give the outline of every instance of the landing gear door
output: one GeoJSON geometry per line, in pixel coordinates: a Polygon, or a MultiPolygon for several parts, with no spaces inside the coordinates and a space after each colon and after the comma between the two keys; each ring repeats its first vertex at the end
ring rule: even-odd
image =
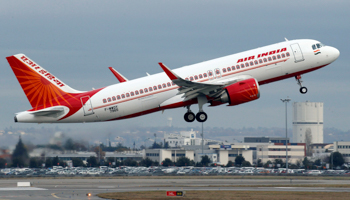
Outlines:
{"type": "Polygon", "coordinates": [[[91,102],[91,100],[89,96],[84,96],[86,97],[81,97],[81,101],[84,113],[84,116],[86,116],[94,114],[93,108],[91,102]]]}
{"type": "Polygon", "coordinates": [[[300,62],[305,60],[303,56],[303,54],[300,47],[298,43],[294,43],[296,44],[292,44],[291,47],[294,55],[295,61],[295,63],[300,62]]]}

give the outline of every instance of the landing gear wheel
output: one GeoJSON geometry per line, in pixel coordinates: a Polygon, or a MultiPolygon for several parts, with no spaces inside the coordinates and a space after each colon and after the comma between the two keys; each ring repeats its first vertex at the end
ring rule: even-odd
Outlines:
{"type": "Polygon", "coordinates": [[[187,112],[184,116],[185,121],[188,122],[193,122],[194,121],[196,117],[194,113],[192,112],[187,112]]]}
{"type": "Polygon", "coordinates": [[[303,94],[307,93],[308,89],[305,87],[301,87],[299,91],[301,91],[299,92],[303,94]]]}
{"type": "Polygon", "coordinates": [[[205,122],[207,119],[207,114],[204,112],[198,112],[196,115],[196,120],[199,122],[205,122]]]}

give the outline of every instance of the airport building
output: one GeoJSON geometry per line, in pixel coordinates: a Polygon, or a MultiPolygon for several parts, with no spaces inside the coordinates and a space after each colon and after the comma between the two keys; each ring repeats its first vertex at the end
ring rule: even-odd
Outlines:
{"type": "MultiPolygon", "coordinates": [[[[177,147],[190,146],[197,145],[201,145],[202,143],[202,138],[197,138],[197,136],[196,132],[192,130],[190,131],[181,131],[180,134],[166,133],[164,133],[164,142],[167,142],[169,146],[170,147],[174,148],[177,147]]],[[[218,141],[208,139],[203,139],[205,145],[211,143],[220,142],[218,141]]]]}
{"type": "MultiPolygon", "coordinates": [[[[286,145],[282,143],[270,143],[268,144],[262,144],[257,146],[257,159],[261,159],[262,163],[265,163],[270,160],[272,162],[276,159],[282,159],[285,163],[286,157],[286,145]]],[[[290,163],[294,163],[294,164],[298,161],[302,161],[304,158],[306,154],[306,150],[305,143],[289,143],[288,146],[288,162],[290,163]]]]}
{"type": "Polygon", "coordinates": [[[202,151],[202,145],[183,146],[183,147],[164,149],[145,149],[144,158],[148,157],[152,160],[160,163],[168,158],[174,162],[181,157],[186,157],[195,162],[200,162],[203,156],[207,155],[210,159],[212,163],[215,163],[221,165],[226,165],[230,161],[234,162],[236,156],[241,155],[248,161],[253,165],[253,152],[248,145],[241,145],[243,144],[235,145],[226,145],[214,144],[212,145],[204,145],[202,151]]]}
{"type": "Polygon", "coordinates": [[[338,152],[341,153],[344,159],[345,163],[350,163],[350,142],[340,141],[335,141],[333,144],[334,148],[334,152],[338,152]]]}
{"type": "Polygon", "coordinates": [[[298,143],[304,143],[308,144],[317,143],[324,143],[323,130],[323,103],[319,102],[310,102],[294,102],[293,105],[293,142],[298,143]]]}

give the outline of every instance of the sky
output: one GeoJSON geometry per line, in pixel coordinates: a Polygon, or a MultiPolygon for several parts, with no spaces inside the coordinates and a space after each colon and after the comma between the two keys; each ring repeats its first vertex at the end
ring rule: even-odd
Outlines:
{"type": "MultiPolygon", "coordinates": [[[[174,109],[126,120],[100,123],[74,124],[20,124],[13,121],[14,114],[32,108],[5,58],[14,54],[23,53],[71,87],[80,90],[89,90],[119,83],[107,67],[113,67],[130,80],[162,71],[157,63],[162,62],[172,69],[284,41],[284,39],[316,39],[327,45],[335,47],[340,50],[340,57],[331,65],[303,76],[304,85],[308,87],[308,94],[299,94],[299,87],[293,78],[261,86],[261,98],[255,101],[233,107],[222,106],[216,107],[203,107],[209,116],[205,126],[213,127],[237,128],[248,127],[285,127],[285,106],[279,99],[289,97],[294,102],[310,101],[315,102],[324,102],[324,126],[346,130],[350,130],[348,98],[350,100],[350,87],[348,63],[350,26],[350,1],[309,0],[277,1],[265,0],[239,1],[151,1],[74,1],[40,1],[31,1],[0,1],[0,37],[0,100],[1,104],[0,130],[10,126],[18,128],[38,127],[58,127],[86,131],[105,132],[118,129],[132,127],[164,126],[171,117],[173,126],[184,127],[199,127],[199,122],[186,123],[183,118],[186,108],[174,109]]],[[[288,125],[292,126],[292,103],[288,104],[288,125]]],[[[197,112],[198,108],[195,104],[192,109],[197,112]]]]}

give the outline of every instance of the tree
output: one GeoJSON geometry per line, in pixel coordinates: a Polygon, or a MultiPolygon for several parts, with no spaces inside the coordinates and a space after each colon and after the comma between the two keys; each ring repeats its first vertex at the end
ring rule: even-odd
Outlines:
{"type": "Polygon", "coordinates": [[[317,159],[316,161],[315,159],[314,165],[319,166],[321,166],[321,159],[317,159]]]}
{"type": "Polygon", "coordinates": [[[97,167],[98,165],[97,160],[95,156],[90,156],[87,160],[87,166],[90,167],[97,167]]]}
{"type": "Polygon", "coordinates": [[[7,163],[5,159],[4,158],[0,158],[0,168],[5,168],[6,167],[6,163],[7,163]]]}
{"type": "Polygon", "coordinates": [[[227,165],[226,166],[226,167],[230,167],[234,166],[234,163],[232,161],[228,161],[227,165]]]}
{"type": "Polygon", "coordinates": [[[261,159],[258,159],[257,163],[257,167],[263,167],[263,164],[261,159]]]}
{"type": "Polygon", "coordinates": [[[148,167],[153,165],[153,161],[148,157],[146,157],[146,158],[141,160],[140,163],[141,166],[145,166],[148,167]]]}
{"type": "Polygon", "coordinates": [[[263,168],[268,168],[272,167],[272,163],[269,159],[263,166],[265,167],[263,168]]]}
{"type": "Polygon", "coordinates": [[[281,160],[283,159],[275,159],[274,162],[276,168],[279,167],[283,167],[285,163],[281,160]]]}
{"type": "Polygon", "coordinates": [[[66,150],[75,150],[75,148],[73,140],[70,138],[65,142],[64,147],[66,150]]]}
{"type": "Polygon", "coordinates": [[[158,148],[162,148],[162,144],[159,144],[155,142],[153,143],[151,148],[153,149],[158,148]]]}
{"type": "Polygon", "coordinates": [[[45,167],[48,168],[53,166],[52,161],[52,159],[51,158],[47,158],[45,162],[45,167]]]}
{"type": "Polygon", "coordinates": [[[125,164],[123,165],[128,166],[137,166],[138,163],[134,160],[130,158],[128,158],[122,162],[125,164]]]}
{"type": "Polygon", "coordinates": [[[57,156],[53,158],[52,163],[53,166],[59,166],[60,164],[60,162],[58,156],[57,156]]]}
{"type": "Polygon", "coordinates": [[[83,162],[80,158],[72,158],[72,163],[73,167],[84,167],[85,166],[83,162]]]}
{"type": "Polygon", "coordinates": [[[168,167],[166,166],[172,166],[173,164],[173,162],[168,158],[166,158],[166,159],[162,161],[162,166],[168,167]]]}
{"type": "Polygon", "coordinates": [[[251,165],[252,164],[248,161],[243,161],[242,163],[242,167],[250,167],[251,165]]]}
{"type": "Polygon", "coordinates": [[[187,166],[191,165],[191,162],[189,158],[183,156],[179,158],[178,159],[176,162],[176,166],[187,166]]]}
{"type": "Polygon", "coordinates": [[[312,132],[310,128],[307,128],[305,132],[305,136],[306,152],[306,156],[311,156],[312,154],[311,144],[312,142],[312,132]]]}
{"type": "Polygon", "coordinates": [[[12,165],[15,167],[19,166],[20,167],[24,167],[22,166],[28,165],[29,157],[27,150],[24,145],[21,139],[21,137],[19,137],[19,140],[14,151],[12,155],[12,165]]]}
{"type": "Polygon", "coordinates": [[[310,162],[307,158],[306,156],[302,162],[306,170],[307,169],[308,169],[312,167],[312,162],[310,162]]]}
{"type": "Polygon", "coordinates": [[[39,165],[41,165],[39,160],[35,158],[30,158],[29,165],[30,168],[37,168],[41,166],[39,165]]]}
{"type": "Polygon", "coordinates": [[[236,156],[235,161],[235,165],[237,166],[241,166],[243,162],[244,160],[245,162],[245,158],[241,155],[237,155],[239,156],[236,156]]]}
{"type": "Polygon", "coordinates": [[[164,145],[164,147],[165,149],[169,148],[169,142],[165,142],[164,145]]]}
{"type": "Polygon", "coordinates": [[[329,161],[332,165],[332,156],[333,158],[333,164],[335,167],[340,166],[342,166],[344,163],[344,159],[341,153],[337,152],[333,152],[331,156],[330,155],[330,159],[329,161]]]}
{"type": "Polygon", "coordinates": [[[209,163],[211,163],[211,161],[209,157],[207,156],[209,155],[205,155],[204,157],[203,155],[200,163],[204,166],[208,166],[209,163]]]}

